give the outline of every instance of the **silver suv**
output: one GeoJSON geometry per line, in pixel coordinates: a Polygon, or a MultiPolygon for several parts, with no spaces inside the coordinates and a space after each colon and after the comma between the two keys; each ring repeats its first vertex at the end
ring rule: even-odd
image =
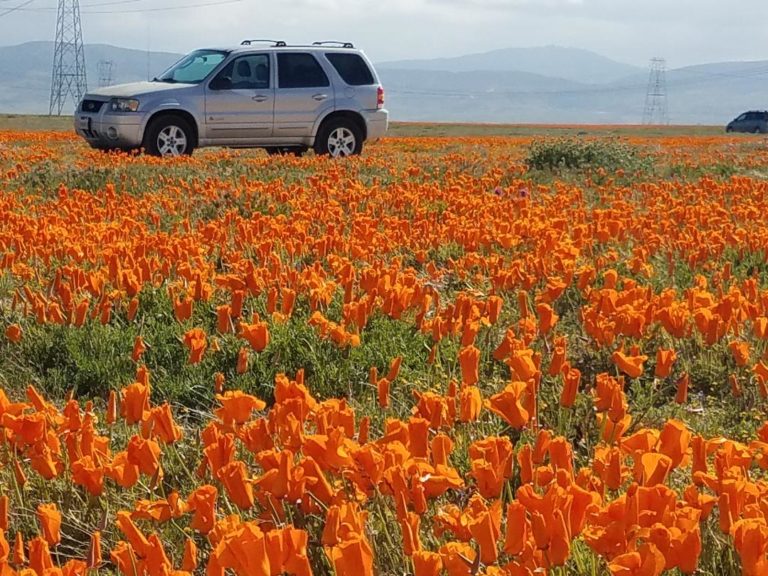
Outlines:
{"type": "Polygon", "coordinates": [[[234,49],[201,49],[190,53],[154,80],[108,87],[87,93],[78,106],[74,120],[76,132],[95,148],[128,150],[142,148],[149,154],[161,156],[189,155],[197,146],[263,147],[271,154],[290,153],[300,155],[312,147],[316,153],[337,157],[360,154],[364,143],[382,137],[388,128],[388,113],[384,108],[384,91],[372,66],[364,54],[350,43],[318,42],[308,46],[293,46],[281,41],[247,40],[234,49]]]}

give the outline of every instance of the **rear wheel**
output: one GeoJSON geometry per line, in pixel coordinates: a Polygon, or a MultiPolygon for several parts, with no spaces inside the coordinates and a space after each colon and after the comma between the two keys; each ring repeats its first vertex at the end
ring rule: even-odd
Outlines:
{"type": "Polygon", "coordinates": [[[194,139],[192,127],[185,118],[174,115],[160,116],[151,122],[146,132],[143,147],[147,153],[154,156],[169,157],[191,155],[194,149],[194,139]]]}
{"type": "Polygon", "coordinates": [[[329,155],[334,158],[354,155],[358,155],[362,152],[363,144],[363,136],[361,131],[357,124],[345,118],[340,118],[327,121],[323,124],[318,132],[314,148],[316,153],[322,155],[329,155]]]}

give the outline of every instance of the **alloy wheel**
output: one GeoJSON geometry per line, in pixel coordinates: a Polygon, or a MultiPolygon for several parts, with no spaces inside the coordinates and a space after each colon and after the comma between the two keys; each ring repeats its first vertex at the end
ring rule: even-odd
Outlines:
{"type": "Polygon", "coordinates": [[[352,131],[346,127],[340,127],[333,130],[328,137],[328,152],[333,157],[343,157],[352,155],[354,153],[356,145],[356,138],[352,131]]]}
{"type": "Polygon", "coordinates": [[[188,142],[185,132],[179,127],[175,125],[167,125],[159,133],[157,139],[157,149],[162,156],[179,156],[184,154],[187,150],[188,142]]]}

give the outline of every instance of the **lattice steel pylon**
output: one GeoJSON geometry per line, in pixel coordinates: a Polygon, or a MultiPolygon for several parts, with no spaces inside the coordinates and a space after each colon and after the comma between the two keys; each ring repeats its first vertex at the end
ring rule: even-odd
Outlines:
{"type": "Polygon", "coordinates": [[[56,33],[54,51],[50,100],[49,115],[60,115],[68,98],[72,96],[75,107],[87,90],[87,83],[81,21],[80,14],[79,0],[58,0],[56,33]]]}
{"type": "Polygon", "coordinates": [[[100,60],[98,63],[98,86],[101,88],[113,85],[114,62],[111,60],[100,60]]]}
{"type": "Polygon", "coordinates": [[[648,85],[643,116],[643,124],[660,124],[664,125],[669,124],[667,99],[666,78],[666,64],[665,59],[656,57],[651,59],[649,80],[648,85]]]}

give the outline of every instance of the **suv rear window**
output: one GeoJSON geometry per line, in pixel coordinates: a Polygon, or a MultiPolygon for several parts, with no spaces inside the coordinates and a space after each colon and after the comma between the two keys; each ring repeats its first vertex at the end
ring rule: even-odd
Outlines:
{"type": "Polygon", "coordinates": [[[326,87],[330,85],[327,75],[313,55],[309,53],[278,53],[278,79],[280,88],[301,88],[326,87]]]}
{"type": "Polygon", "coordinates": [[[353,86],[370,85],[375,83],[374,77],[369,68],[363,59],[359,54],[349,53],[325,53],[326,57],[347,84],[353,86]]]}

